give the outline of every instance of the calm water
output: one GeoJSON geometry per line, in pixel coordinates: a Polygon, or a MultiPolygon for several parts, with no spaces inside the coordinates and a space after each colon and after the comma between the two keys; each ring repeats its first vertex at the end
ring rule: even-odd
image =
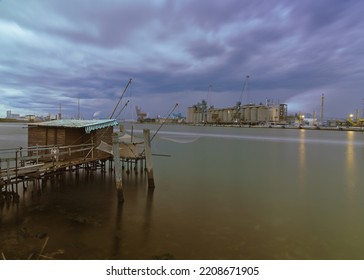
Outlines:
{"type": "MultiPolygon", "coordinates": [[[[152,192],[147,190],[145,174],[123,174],[126,202],[118,208],[112,176],[108,174],[81,172],[78,180],[73,172],[39,190],[32,186],[21,196],[19,204],[6,204],[0,207],[0,249],[9,258],[27,258],[31,252],[40,250],[44,242],[44,235],[48,234],[49,240],[44,254],[57,259],[143,259],[164,258],[187,259],[364,259],[364,175],[363,168],[364,134],[360,132],[337,132],[281,129],[194,127],[165,125],[153,141],[153,152],[157,154],[167,154],[171,157],[153,157],[156,189],[152,192]]],[[[20,125],[0,125],[0,147],[26,145],[27,131],[20,125]]],[[[133,127],[134,133],[141,134],[143,125],[133,127]]],[[[157,126],[148,125],[151,130],[156,130],[157,126]]]]}

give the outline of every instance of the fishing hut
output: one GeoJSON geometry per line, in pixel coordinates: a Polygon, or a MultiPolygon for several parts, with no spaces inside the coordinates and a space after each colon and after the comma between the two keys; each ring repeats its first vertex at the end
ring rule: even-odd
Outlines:
{"type": "MultiPolygon", "coordinates": [[[[28,124],[28,147],[39,146],[64,146],[75,145],[90,144],[93,146],[97,146],[102,141],[108,143],[112,142],[113,127],[118,125],[117,120],[75,120],[64,119],[60,120],[37,123],[28,124]]],[[[103,156],[103,152],[99,151],[93,156],[98,157],[103,156]]]]}
{"type": "Polygon", "coordinates": [[[0,156],[0,199],[7,194],[17,194],[18,183],[22,182],[25,189],[25,182],[34,181],[36,185],[50,177],[63,172],[68,169],[78,171],[79,168],[94,169],[99,167],[104,171],[106,161],[112,159],[111,155],[95,148],[102,142],[111,143],[112,141],[113,127],[118,126],[118,121],[111,119],[105,120],[59,120],[37,123],[32,123],[28,125],[28,146],[24,148],[10,149],[2,152],[0,156]]]}
{"type": "Polygon", "coordinates": [[[50,150],[45,150],[37,153],[37,155],[46,155],[50,153],[51,157],[47,159],[50,160],[60,162],[76,160],[85,160],[94,164],[99,160],[103,163],[111,156],[102,151],[95,149],[101,142],[111,143],[112,139],[113,127],[118,125],[117,120],[78,120],[64,119],[32,124],[29,124],[28,129],[28,147],[50,147],[50,150]]]}
{"type": "Polygon", "coordinates": [[[32,181],[34,185],[38,188],[46,182],[48,178],[54,179],[58,175],[62,175],[67,170],[78,172],[80,168],[90,171],[99,169],[104,173],[107,161],[110,170],[115,170],[117,189],[122,191],[121,170],[125,168],[127,174],[133,169],[137,173],[139,166],[141,172],[147,170],[149,187],[154,187],[153,172],[151,162],[150,141],[149,130],[144,132],[144,138],[137,138],[125,133],[114,132],[114,127],[118,125],[118,121],[111,119],[105,120],[57,120],[46,122],[28,124],[28,147],[0,151],[0,201],[3,197],[16,196],[18,192],[18,184],[23,182],[23,188],[26,189],[28,182],[32,181]]]}

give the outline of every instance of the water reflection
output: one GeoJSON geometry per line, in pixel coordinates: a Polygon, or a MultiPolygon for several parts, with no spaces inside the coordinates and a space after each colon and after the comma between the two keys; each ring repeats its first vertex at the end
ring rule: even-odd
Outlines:
{"type": "Polygon", "coordinates": [[[299,145],[299,167],[298,172],[299,184],[302,188],[303,187],[305,186],[306,176],[306,170],[307,166],[306,159],[306,143],[305,138],[306,140],[305,133],[306,133],[305,130],[301,129],[299,135],[299,140],[300,138],[299,145]]]}
{"type": "Polygon", "coordinates": [[[345,177],[348,179],[346,180],[347,186],[347,191],[349,200],[352,201],[354,198],[356,194],[356,186],[357,184],[356,175],[357,170],[355,154],[355,132],[352,131],[348,131],[347,134],[346,158],[345,164],[346,172],[347,175],[345,177]]]}
{"type": "Polygon", "coordinates": [[[153,204],[154,188],[148,188],[147,195],[145,211],[145,219],[143,229],[149,236],[150,229],[151,225],[150,227],[151,218],[152,214],[153,204]]]}
{"type": "Polygon", "coordinates": [[[150,242],[150,235],[152,227],[154,188],[147,188],[147,176],[145,172],[135,172],[133,171],[128,173],[126,172],[123,173],[123,184],[125,195],[125,201],[123,204],[115,203],[115,225],[113,231],[112,230],[113,239],[110,258],[115,259],[136,258],[131,256],[138,255],[138,251],[141,248],[147,248],[150,242]],[[134,253],[130,251],[130,245],[136,242],[140,245],[136,248],[134,253]],[[136,229],[140,226],[140,230],[136,229]]]}
{"type": "Polygon", "coordinates": [[[148,189],[146,173],[123,173],[125,200],[123,205],[118,204],[112,172],[102,174],[98,171],[93,174],[85,171],[67,173],[64,178],[58,176],[39,189],[30,182],[28,191],[21,195],[19,206],[6,204],[0,207],[0,249],[4,248],[4,240],[8,240],[6,255],[26,258],[34,240],[29,238],[22,244],[15,238],[18,228],[26,228],[32,236],[44,232],[51,236],[45,252],[49,254],[62,249],[64,253],[56,255],[54,259],[148,259],[168,253],[179,259],[363,259],[364,255],[363,191],[358,184],[364,180],[362,171],[363,159],[359,154],[364,146],[361,133],[293,130],[218,128],[196,128],[172,126],[179,133],[184,131],[200,132],[201,138],[197,141],[182,145],[173,141],[160,140],[155,143],[154,151],[163,154],[171,154],[172,158],[153,158],[156,172],[156,189],[148,189]]]}
{"type": "Polygon", "coordinates": [[[114,237],[111,250],[111,259],[117,259],[121,254],[121,246],[123,241],[122,226],[123,208],[123,204],[119,203],[116,203],[117,208],[116,211],[115,227],[114,232],[114,237]]]}

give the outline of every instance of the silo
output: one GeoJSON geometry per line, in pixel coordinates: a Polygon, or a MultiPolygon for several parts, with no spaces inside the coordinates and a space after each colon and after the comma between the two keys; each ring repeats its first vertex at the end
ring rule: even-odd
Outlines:
{"type": "Polygon", "coordinates": [[[269,120],[273,122],[278,122],[279,120],[279,110],[277,106],[275,105],[274,105],[269,108],[269,120]]]}
{"type": "Polygon", "coordinates": [[[224,122],[224,114],[225,110],[223,109],[219,109],[219,120],[220,122],[224,122]]]}
{"type": "Polygon", "coordinates": [[[243,106],[243,121],[246,122],[250,122],[250,108],[245,106],[244,108],[243,106]]]}
{"type": "Polygon", "coordinates": [[[268,111],[266,106],[259,106],[257,109],[257,121],[260,122],[266,122],[268,119],[268,115],[267,113],[268,111]]]}
{"type": "Polygon", "coordinates": [[[227,108],[227,113],[226,118],[227,116],[226,121],[227,123],[232,122],[233,116],[233,110],[230,109],[232,108],[227,108]]]}
{"type": "Polygon", "coordinates": [[[254,123],[257,122],[257,107],[251,107],[250,112],[250,122],[254,123]]]}
{"type": "Polygon", "coordinates": [[[221,115],[220,119],[221,117],[221,122],[225,123],[226,122],[226,118],[227,110],[226,109],[222,109],[220,113],[221,115]]]}
{"type": "Polygon", "coordinates": [[[194,123],[195,121],[194,117],[195,115],[195,109],[194,107],[190,107],[188,108],[187,121],[189,123],[194,123]]]}

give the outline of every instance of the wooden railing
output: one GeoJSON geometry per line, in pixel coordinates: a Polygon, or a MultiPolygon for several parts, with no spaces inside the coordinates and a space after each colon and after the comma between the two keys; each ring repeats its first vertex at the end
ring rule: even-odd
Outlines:
{"type": "Polygon", "coordinates": [[[46,163],[53,163],[53,166],[59,162],[75,159],[86,159],[93,158],[93,154],[94,146],[91,144],[83,144],[79,145],[59,146],[37,146],[24,148],[20,147],[16,149],[0,149],[0,177],[6,177],[22,175],[22,173],[30,172],[33,169],[39,168],[46,163]]]}

